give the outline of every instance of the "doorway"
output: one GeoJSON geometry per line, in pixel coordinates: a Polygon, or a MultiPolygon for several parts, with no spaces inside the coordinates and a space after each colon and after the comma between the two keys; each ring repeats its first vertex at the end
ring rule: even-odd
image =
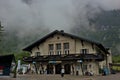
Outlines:
{"type": "Polygon", "coordinates": [[[64,65],[65,73],[66,74],[70,74],[71,71],[70,64],[66,64],[64,65]]]}
{"type": "Polygon", "coordinates": [[[56,64],[55,67],[55,74],[61,74],[61,64],[56,64]]]}
{"type": "Polygon", "coordinates": [[[53,74],[53,65],[52,64],[48,64],[47,67],[47,74],[53,74]]]}

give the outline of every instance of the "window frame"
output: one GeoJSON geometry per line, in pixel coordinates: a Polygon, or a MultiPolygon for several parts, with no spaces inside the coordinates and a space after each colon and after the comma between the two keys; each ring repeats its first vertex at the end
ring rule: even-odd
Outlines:
{"type": "Polygon", "coordinates": [[[48,51],[49,49],[48,53],[49,55],[53,55],[54,53],[54,44],[48,44],[48,51]],[[52,47],[52,48],[51,49],[51,47],[52,47]]]}
{"type": "Polygon", "coordinates": [[[83,48],[85,49],[80,49],[80,53],[83,54],[88,54],[89,53],[89,49],[83,48]]]}
{"type": "Polygon", "coordinates": [[[39,52],[35,52],[35,56],[40,56],[42,54],[39,52]]]}
{"type": "Polygon", "coordinates": [[[62,47],[61,43],[57,43],[55,44],[56,46],[56,53],[57,55],[61,55],[61,51],[62,47]]]}
{"type": "Polygon", "coordinates": [[[65,42],[67,43],[63,43],[63,48],[64,54],[68,55],[69,53],[69,51],[70,47],[69,42],[65,42]]]}

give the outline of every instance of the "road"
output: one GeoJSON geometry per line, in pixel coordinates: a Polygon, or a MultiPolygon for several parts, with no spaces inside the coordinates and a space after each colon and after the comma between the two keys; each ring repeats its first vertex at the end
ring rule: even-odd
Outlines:
{"type": "Polygon", "coordinates": [[[4,77],[0,77],[0,80],[120,80],[120,73],[116,73],[118,74],[114,74],[105,76],[76,76],[66,75],[63,77],[62,77],[59,75],[20,75],[16,77],[18,78],[10,78],[6,77],[8,78],[4,77]]]}

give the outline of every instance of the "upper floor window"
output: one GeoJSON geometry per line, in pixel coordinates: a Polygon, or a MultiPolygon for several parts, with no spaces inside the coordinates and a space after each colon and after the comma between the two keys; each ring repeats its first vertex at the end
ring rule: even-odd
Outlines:
{"type": "Polygon", "coordinates": [[[54,48],[53,44],[49,44],[49,50],[53,50],[54,48]]]}
{"type": "Polygon", "coordinates": [[[54,45],[53,44],[49,44],[49,55],[55,54],[54,53],[54,45]]]}
{"type": "Polygon", "coordinates": [[[36,56],[40,56],[42,54],[40,52],[36,52],[35,55],[36,56]]]}
{"type": "Polygon", "coordinates": [[[64,54],[69,54],[69,43],[65,43],[63,44],[64,50],[64,54]]]}
{"type": "Polygon", "coordinates": [[[61,50],[61,43],[57,43],[56,46],[56,50],[61,50]]]}
{"type": "Polygon", "coordinates": [[[56,46],[56,54],[59,55],[61,54],[61,43],[57,43],[56,46]]]}
{"type": "Polygon", "coordinates": [[[85,54],[89,53],[88,49],[81,49],[81,53],[84,54],[85,54]]]}
{"type": "Polygon", "coordinates": [[[69,49],[69,43],[64,43],[64,49],[69,49]]]}

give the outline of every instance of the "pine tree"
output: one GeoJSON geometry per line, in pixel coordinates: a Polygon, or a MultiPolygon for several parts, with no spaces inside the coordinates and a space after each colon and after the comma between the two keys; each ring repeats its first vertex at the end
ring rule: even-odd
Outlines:
{"type": "Polygon", "coordinates": [[[1,20],[0,23],[0,41],[2,37],[3,27],[1,24],[1,20]]]}

